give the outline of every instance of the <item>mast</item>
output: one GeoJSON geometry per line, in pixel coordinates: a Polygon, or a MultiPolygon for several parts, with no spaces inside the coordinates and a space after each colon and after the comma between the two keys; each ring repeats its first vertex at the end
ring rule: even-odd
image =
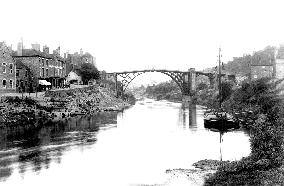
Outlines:
{"type": "Polygon", "coordinates": [[[219,109],[221,109],[221,100],[222,96],[221,93],[222,95],[221,90],[221,58],[220,60],[221,56],[221,53],[220,55],[221,51],[221,48],[219,48],[219,52],[218,59],[219,67],[218,82],[219,96],[219,109]]]}

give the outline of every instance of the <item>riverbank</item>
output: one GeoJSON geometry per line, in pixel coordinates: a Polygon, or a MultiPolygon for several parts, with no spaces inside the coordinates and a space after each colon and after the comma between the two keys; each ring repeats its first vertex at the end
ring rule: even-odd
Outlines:
{"type": "MultiPolygon", "coordinates": [[[[237,161],[228,162],[218,167],[217,171],[213,174],[204,177],[204,186],[219,185],[284,185],[284,170],[283,161],[284,157],[283,152],[283,135],[284,131],[283,122],[283,98],[280,92],[282,90],[277,87],[281,81],[276,81],[269,79],[260,79],[249,83],[243,83],[241,87],[230,93],[222,104],[226,112],[235,113],[246,113],[240,118],[243,122],[243,127],[249,131],[251,152],[249,156],[243,158],[237,161]]],[[[214,106],[214,101],[217,99],[212,99],[206,91],[202,100],[206,100],[209,106],[214,106]]],[[[183,175],[185,171],[179,174],[183,175]]],[[[187,183],[190,185],[191,181],[187,183]]]]}
{"type": "MultiPolygon", "coordinates": [[[[167,170],[166,173],[168,176],[167,180],[163,184],[159,184],[159,186],[164,186],[187,185],[201,186],[224,185],[260,185],[265,186],[284,185],[284,166],[277,168],[267,169],[269,170],[257,169],[257,168],[249,170],[247,166],[242,167],[242,170],[236,167],[232,168],[232,164],[243,161],[235,161],[231,162],[227,161],[209,160],[200,160],[192,165],[196,168],[190,169],[175,169],[167,170]]],[[[151,186],[157,186],[156,184],[151,186]]]]}
{"type": "Polygon", "coordinates": [[[227,163],[227,161],[210,160],[204,159],[206,160],[201,160],[193,164],[193,168],[187,169],[180,169],[182,168],[176,169],[170,169],[166,170],[166,179],[163,183],[151,185],[147,185],[150,186],[188,186],[192,185],[197,186],[202,186],[208,178],[216,172],[218,168],[219,167],[227,163]]]}
{"type": "Polygon", "coordinates": [[[6,94],[1,96],[0,109],[1,116],[0,117],[0,122],[2,127],[9,125],[41,124],[50,120],[62,120],[72,116],[90,114],[97,112],[112,111],[121,111],[127,107],[131,106],[130,102],[126,102],[120,99],[116,98],[114,93],[110,89],[94,85],[92,86],[70,89],[50,90],[43,93],[42,92],[35,95],[35,93],[29,95],[15,94],[6,94]]]}

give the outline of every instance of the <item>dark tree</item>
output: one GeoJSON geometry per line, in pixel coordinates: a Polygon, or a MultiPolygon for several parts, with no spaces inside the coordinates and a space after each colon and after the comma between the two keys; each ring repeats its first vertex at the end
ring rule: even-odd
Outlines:
{"type": "Polygon", "coordinates": [[[89,63],[83,63],[81,66],[80,70],[79,68],[78,70],[82,78],[82,82],[83,80],[84,84],[87,84],[89,80],[93,79],[97,79],[96,80],[100,78],[100,75],[98,70],[93,64],[89,63]]]}
{"type": "Polygon", "coordinates": [[[227,81],[223,82],[222,81],[221,88],[221,102],[225,101],[226,99],[230,97],[230,96],[233,92],[233,84],[231,82],[227,81]]]}

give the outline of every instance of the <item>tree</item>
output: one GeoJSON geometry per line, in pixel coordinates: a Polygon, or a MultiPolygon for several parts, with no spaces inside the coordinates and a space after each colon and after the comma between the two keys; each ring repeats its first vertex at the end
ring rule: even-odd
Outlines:
{"type": "Polygon", "coordinates": [[[197,91],[201,90],[208,89],[208,85],[204,82],[202,82],[198,84],[196,88],[197,91]]]}
{"type": "Polygon", "coordinates": [[[225,101],[228,97],[229,98],[233,91],[233,84],[231,82],[227,81],[223,82],[221,84],[221,102],[225,101]]]}
{"type": "Polygon", "coordinates": [[[89,63],[83,63],[80,68],[81,69],[78,69],[79,72],[82,78],[83,83],[86,84],[87,84],[89,80],[94,79],[100,79],[100,75],[98,70],[93,64],[89,63]]]}

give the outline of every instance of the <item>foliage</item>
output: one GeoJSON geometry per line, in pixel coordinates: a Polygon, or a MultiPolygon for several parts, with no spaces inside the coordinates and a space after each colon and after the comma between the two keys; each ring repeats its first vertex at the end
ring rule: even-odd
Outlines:
{"type": "Polygon", "coordinates": [[[126,92],[123,96],[123,100],[125,100],[129,102],[130,103],[134,104],[136,100],[135,96],[130,92],[126,92]]]}
{"type": "Polygon", "coordinates": [[[20,98],[17,96],[14,97],[10,96],[11,97],[7,97],[3,99],[3,101],[10,104],[14,104],[18,105],[19,104],[25,104],[29,106],[32,106],[37,104],[37,102],[33,99],[29,97],[25,97],[24,99],[20,98]]]}
{"type": "Polygon", "coordinates": [[[197,91],[208,89],[208,85],[206,83],[202,82],[198,84],[196,88],[196,92],[197,91]]]}
{"type": "Polygon", "coordinates": [[[180,89],[177,84],[173,81],[169,81],[167,82],[163,82],[159,84],[147,87],[146,90],[145,94],[150,97],[153,97],[157,99],[177,100],[181,100],[182,97],[180,89]]]}
{"type": "MultiPolygon", "coordinates": [[[[278,168],[267,170],[258,168],[257,164],[253,164],[249,159],[242,159],[241,161],[228,163],[220,167],[216,173],[212,176],[209,177],[206,181],[204,185],[206,186],[223,185],[229,185],[227,186],[236,185],[284,185],[284,173],[283,169],[278,168]]],[[[260,167],[262,166],[260,161],[260,167]]]]}
{"type": "MultiPolygon", "coordinates": [[[[200,86],[198,85],[196,93],[193,99],[196,100],[196,104],[202,105],[207,107],[210,108],[218,108],[219,102],[219,98],[220,98],[217,90],[212,88],[209,88],[207,84],[203,85],[202,83],[200,86]]],[[[230,81],[223,81],[221,84],[221,102],[223,102],[230,98],[230,96],[233,92],[233,83],[230,81]]]]}
{"type": "Polygon", "coordinates": [[[225,81],[221,83],[221,95],[220,93],[221,97],[221,102],[225,101],[226,100],[230,97],[233,92],[233,83],[229,81],[225,81]]]}
{"type": "MultiPolygon", "coordinates": [[[[283,170],[281,173],[278,168],[282,166],[284,158],[283,123],[283,105],[282,100],[279,94],[280,89],[276,89],[281,81],[276,81],[268,78],[264,78],[255,81],[250,84],[245,82],[238,90],[236,90],[224,104],[225,107],[232,112],[246,113],[240,117],[244,122],[245,126],[249,129],[250,133],[251,155],[239,161],[232,162],[219,168],[217,172],[207,180],[205,185],[262,185],[265,177],[268,178],[269,172],[274,172],[271,176],[277,177],[278,176],[284,178],[283,170]]],[[[283,181],[279,184],[284,185],[283,181]]]]}
{"type": "Polygon", "coordinates": [[[87,84],[89,80],[93,79],[97,79],[96,80],[100,78],[100,75],[98,70],[93,64],[89,63],[83,63],[78,71],[80,74],[82,78],[82,82],[83,80],[84,84],[87,84]]]}

